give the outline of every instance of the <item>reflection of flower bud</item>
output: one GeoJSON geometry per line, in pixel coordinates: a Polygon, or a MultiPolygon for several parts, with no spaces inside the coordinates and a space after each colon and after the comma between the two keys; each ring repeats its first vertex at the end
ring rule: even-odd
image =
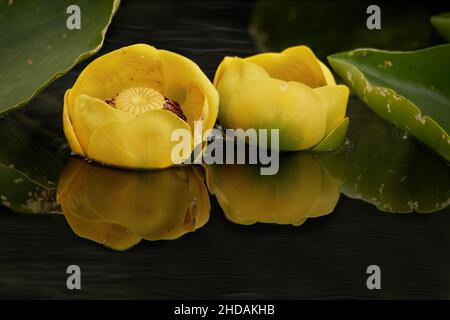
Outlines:
{"type": "Polygon", "coordinates": [[[185,129],[189,132],[194,132],[194,121],[200,121],[204,131],[212,128],[216,120],[218,109],[218,93],[197,65],[190,60],[180,55],[143,44],[138,44],[113,51],[91,62],[80,75],[72,88],[65,93],[63,122],[65,134],[73,152],[102,163],[125,168],[165,168],[174,164],[171,155],[172,148],[177,144],[171,138],[172,132],[177,129],[185,129]]]}
{"type": "Polygon", "coordinates": [[[188,232],[193,231],[203,226],[209,220],[210,206],[209,199],[206,187],[194,167],[182,167],[163,170],[142,172],[125,171],[96,166],[80,159],[71,158],[63,171],[58,186],[58,199],[67,220],[75,233],[82,237],[87,238],[117,250],[124,250],[136,244],[142,239],[151,240],[176,239],[188,232]]]}
{"type": "Polygon", "coordinates": [[[310,49],[304,46],[300,46],[287,49],[280,53],[263,53],[243,59],[239,58],[226,57],[219,66],[216,72],[214,83],[220,94],[219,122],[227,128],[233,128],[280,129],[280,150],[295,151],[314,148],[318,151],[335,149],[344,139],[349,122],[345,115],[349,91],[345,85],[336,85],[332,75],[328,68],[318,60],[310,49]]]}
{"type": "Polygon", "coordinates": [[[207,177],[208,189],[215,195],[227,218],[233,222],[240,224],[252,224],[256,222],[301,225],[307,218],[321,216],[332,212],[339,198],[340,190],[340,179],[333,173],[323,166],[314,155],[299,153],[287,153],[280,160],[280,169],[275,176],[264,176],[260,175],[259,167],[252,165],[217,165],[205,166],[207,177]]]}

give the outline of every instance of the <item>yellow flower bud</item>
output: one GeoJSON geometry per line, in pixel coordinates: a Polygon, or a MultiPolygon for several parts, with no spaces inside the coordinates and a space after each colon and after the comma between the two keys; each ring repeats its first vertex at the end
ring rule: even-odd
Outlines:
{"type": "Polygon", "coordinates": [[[346,108],[349,92],[346,86],[336,84],[331,72],[323,63],[318,60],[310,49],[304,46],[299,46],[286,49],[280,53],[264,53],[245,58],[231,57],[226,57],[218,67],[214,80],[214,84],[220,95],[219,121],[225,128],[258,129],[278,129],[280,136],[280,150],[295,151],[310,149],[318,151],[325,151],[334,149],[341,144],[345,136],[349,120],[345,116],[346,108]]]}

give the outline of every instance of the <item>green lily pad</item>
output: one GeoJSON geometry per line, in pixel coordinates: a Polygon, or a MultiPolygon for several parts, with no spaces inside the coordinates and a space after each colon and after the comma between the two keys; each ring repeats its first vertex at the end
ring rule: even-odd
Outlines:
{"type": "Polygon", "coordinates": [[[14,211],[29,213],[48,213],[57,209],[55,194],[56,186],[60,172],[69,153],[69,149],[65,147],[64,136],[61,126],[61,111],[60,100],[53,95],[42,93],[31,102],[28,108],[19,111],[0,119],[0,145],[2,146],[0,154],[0,204],[8,207],[14,211]]]}
{"type": "Polygon", "coordinates": [[[119,4],[119,0],[99,0],[95,1],[83,0],[58,0],[24,1],[0,0],[0,30],[3,30],[0,36],[0,94],[0,114],[12,111],[24,105],[51,82],[68,71],[78,63],[97,52],[102,45],[106,31],[119,4]],[[66,13],[67,7],[71,5],[78,5],[81,11],[81,30],[68,30],[66,21],[70,15],[66,13]]]}
{"type": "Polygon", "coordinates": [[[445,12],[447,13],[442,13],[442,14],[431,17],[431,22],[440,35],[450,42],[450,12],[445,12]]]}
{"type": "Polygon", "coordinates": [[[382,30],[369,30],[366,26],[366,20],[369,16],[366,12],[367,8],[374,1],[364,0],[350,0],[338,1],[332,0],[310,1],[289,1],[261,0],[256,3],[251,22],[251,32],[259,47],[266,51],[280,51],[293,45],[304,44],[310,47],[320,59],[332,53],[364,47],[376,47],[381,49],[412,50],[429,46],[432,42],[433,29],[430,23],[430,15],[422,3],[418,1],[411,1],[406,5],[400,1],[384,2],[380,3],[382,30]]]}
{"type": "Polygon", "coordinates": [[[442,158],[430,152],[413,137],[406,132],[382,120],[366,107],[355,97],[349,100],[348,111],[351,120],[347,136],[349,140],[347,144],[345,155],[346,168],[341,189],[342,193],[349,197],[363,200],[376,206],[379,210],[396,213],[419,212],[432,212],[446,208],[450,203],[450,168],[442,158]]]}
{"type": "Polygon", "coordinates": [[[354,90],[360,99],[366,103],[374,112],[387,121],[410,133],[423,143],[427,145],[438,153],[448,161],[450,160],[450,79],[449,75],[450,65],[450,44],[409,52],[399,52],[383,51],[372,49],[361,49],[332,55],[327,58],[333,68],[354,90]]]}

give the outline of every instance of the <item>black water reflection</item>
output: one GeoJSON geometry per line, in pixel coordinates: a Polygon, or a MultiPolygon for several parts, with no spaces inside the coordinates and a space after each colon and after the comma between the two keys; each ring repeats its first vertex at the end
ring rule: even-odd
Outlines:
{"type": "Polygon", "coordinates": [[[39,95],[24,109],[0,119],[0,143],[1,147],[0,158],[0,190],[1,204],[15,211],[27,213],[45,213],[58,211],[55,196],[56,185],[58,181],[60,172],[69,154],[69,150],[65,145],[65,141],[60,122],[61,122],[60,102],[55,93],[44,92],[39,95]]]}
{"type": "Polygon", "coordinates": [[[73,157],[68,161],[59,180],[57,197],[65,217],[73,231],[79,236],[99,243],[116,250],[126,250],[143,240],[173,240],[204,226],[209,219],[210,211],[210,203],[206,188],[195,167],[181,167],[147,172],[118,170],[99,166],[78,158],[73,157]]]}
{"type": "Polygon", "coordinates": [[[438,211],[446,208],[450,203],[450,165],[430,149],[405,132],[389,124],[378,117],[356,98],[350,99],[348,112],[351,119],[349,131],[347,136],[349,140],[348,151],[345,156],[346,168],[342,185],[342,193],[350,197],[363,200],[372,204],[382,211],[397,213],[419,212],[424,213],[438,211]]]}
{"type": "MultiPolygon", "coordinates": [[[[257,222],[281,224],[291,224],[295,226],[299,226],[304,223],[306,219],[326,215],[333,211],[338,201],[340,193],[340,180],[338,176],[333,176],[333,172],[322,162],[320,154],[304,153],[286,153],[280,155],[279,171],[274,175],[261,175],[259,165],[248,165],[230,164],[205,166],[207,183],[210,193],[215,195],[228,220],[238,224],[249,225],[257,222]]],[[[334,166],[341,165],[336,155],[337,162],[328,164],[334,166]]]]}

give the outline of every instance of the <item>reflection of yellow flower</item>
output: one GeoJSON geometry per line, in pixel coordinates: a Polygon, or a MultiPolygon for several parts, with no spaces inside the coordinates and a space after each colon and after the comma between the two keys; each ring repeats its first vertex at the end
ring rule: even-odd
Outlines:
{"type": "Polygon", "coordinates": [[[142,239],[150,240],[175,239],[187,233],[202,227],[209,219],[210,207],[209,199],[206,187],[194,167],[182,167],[156,171],[139,172],[116,170],[97,166],[76,158],[71,158],[64,169],[59,182],[57,199],[69,224],[76,234],[82,237],[87,238],[117,250],[124,250],[136,244],[142,239]]]}
{"type": "Polygon", "coordinates": [[[313,155],[297,153],[283,155],[277,175],[269,176],[260,175],[259,166],[245,165],[217,165],[205,166],[208,186],[211,193],[215,195],[227,218],[233,222],[246,225],[258,222],[268,223],[301,225],[307,218],[321,216],[332,212],[339,198],[340,192],[340,179],[332,175],[313,155]]]}
{"type": "Polygon", "coordinates": [[[243,59],[239,58],[226,57],[219,66],[216,72],[214,83],[220,94],[219,122],[227,128],[235,128],[280,129],[280,150],[295,151],[313,148],[318,151],[330,150],[336,148],[344,139],[349,122],[345,115],[349,91],[345,85],[336,85],[332,75],[328,68],[318,60],[310,49],[304,46],[298,46],[287,49],[280,53],[263,53],[243,59]]]}
{"type": "Polygon", "coordinates": [[[218,109],[218,94],[210,82],[197,65],[190,60],[180,55],[143,44],[139,44],[119,49],[98,58],[88,65],[80,75],[72,88],[65,93],[63,114],[64,131],[72,150],[76,153],[102,163],[125,168],[165,168],[174,164],[171,158],[171,149],[178,143],[170,140],[173,130],[180,128],[194,132],[194,121],[202,124],[203,132],[213,127],[216,120],[218,109]]]}

